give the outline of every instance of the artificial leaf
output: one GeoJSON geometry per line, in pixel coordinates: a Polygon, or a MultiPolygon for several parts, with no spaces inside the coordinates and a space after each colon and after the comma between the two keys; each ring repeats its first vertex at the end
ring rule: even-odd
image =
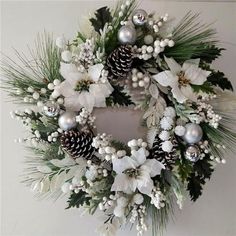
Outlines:
{"type": "Polygon", "coordinates": [[[90,18],[90,21],[96,32],[100,33],[100,29],[101,30],[104,28],[105,24],[111,22],[112,18],[110,11],[108,7],[101,7],[103,8],[99,8],[95,13],[95,17],[94,18],[90,18]]]}
{"type": "Polygon", "coordinates": [[[212,85],[217,86],[224,90],[229,90],[233,91],[233,87],[230,81],[226,78],[224,73],[219,71],[212,71],[212,72],[208,77],[207,79],[212,85]]]}
{"type": "Polygon", "coordinates": [[[188,178],[188,183],[187,188],[188,190],[192,201],[196,201],[201,195],[202,193],[203,185],[205,185],[206,181],[206,179],[210,179],[212,173],[214,169],[213,168],[211,163],[210,162],[208,157],[205,157],[205,158],[196,162],[193,166],[193,171],[189,177],[188,178]]]}
{"type": "Polygon", "coordinates": [[[118,85],[112,85],[114,89],[112,93],[106,100],[106,105],[109,106],[117,105],[124,106],[134,105],[134,104],[131,99],[131,96],[124,91],[122,86],[118,85]]]}
{"type": "Polygon", "coordinates": [[[87,203],[88,204],[90,199],[91,198],[87,197],[86,193],[82,191],[81,191],[78,193],[73,192],[70,196],[68,202],[67,200],[68,205],[69,206],[65,208],[68,209],[74,207],[78,208],[84,204],[85,203],[87,203]]]}
{"type": "Polygon", "coordinates": [[[223,48],[219,48],[216,46],[212,44],[199,44],[199,47],[201,47],[205,50],[202,50],[198,53],[195,54],[193,58],[201,58],[201,62],[202,61],[206,63],[211,63],[221,55],[221,51],[226,50],[223,48]]]}
{"type": "Polygon", "coordinates": [[[214,93],[214,90],[211,83],[208,81],[205,82],[201,85],[191,85],[191,86],[196,93],[199,93],[200,91],[204,93],[210,94],[214,93]]]}

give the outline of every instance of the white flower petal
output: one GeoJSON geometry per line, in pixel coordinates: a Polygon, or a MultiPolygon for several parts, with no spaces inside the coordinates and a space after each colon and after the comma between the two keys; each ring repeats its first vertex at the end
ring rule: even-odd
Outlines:
{"type": "Polygon", "coordinates": [[[101,72],[104,66],[102,65],[104,64],[96,64],[94,65],[89,67],[88,72],[89,76],[93,81],[97,82],[101,74],[101,72]]]}
{"type": "Polygon", "coordinates": [[[190,85],[185,86],[181,87],[181,91],[184,96],[192,101],[196,101],[197,99],[197,94],[195,93],[194,92],[190,85]]]}
{"type": "Polygon", "coordinates": [[[64,102],[64,104],[67,109],[67,110],[78,111],[81,109],[81,105],[79,99],[79,93],[78,95],[68,96],[70,97],[65,97],[64,102]]]}
{"type": "Polygon", "coordinates": [[[181,72],[181,67],[173,58],[169,58],[165,57],[165,60],[169,68],[174,75],[176,75],[181,72]]]}
{"type": "Polygon", "coordinates": [[[182,71],[186,71],[187,69],[193,65],[194,65],[198,67],[200,62],[200,59],[191,59],[186,61],[185,61],[182,67],[182,71]]]}
{"type": "Polygon", "coordinates": [[[162,169],[165,169],[165,166],[160,162],[154,159],[148,159],[145,163],[144,165],[149,168],[150,172],[150,176],[153,177],[157,176],[155,175],[160,175],[162,169]]]}
{"type": "Polygon", "coordinates": [[[191,65],[185,72],[185,77],[191,81],[191,84],[200,85],[202,85],[207,79],[207,77],[211,72],[203,70],[200,68],[199,68],[195,65],[191,65]]]}
{"type": "Polygon", "coordinates": [[[183,94],[178,86],[175,87],[171,89],[173,90],[171,90],[174,98],[180,103],[184,103],[187,99],[183,94]]]}
{"type": "Polygon", "coordinates": [[[61,62],[60,65],[60,72],[64,79],[66,79],[73,87],[78,81],[79,80],[83,77],[83,74],[78,71],[77,67],[73,64],[72,63],[68,64],[61,62]]]}
{"type": "Polygon", "coordinates": [[[94,96],[90,96],[92,95],[88,92],[84,91],[80,93],[79,98],[79,103],[82,105],[80,106],[85,108],[90,112],[92,112],[93,108],[95,104],[95,101],[94,96]]]}
{"type": "Polygon", "coordinates": [[[165,86],[165,87],[170,86],[172,87],[177,85],[178,83],[178,77],[174,75],[173,75],[171,71],[164,71],[160,73],[157,73],[159,74],[153,76],[153,77],[160,85],[165,86]]]}
{"type": "Polygon", "coordinates": [[[150,195],[154,187],[154,184],[152,179],[150,178],[148,182],[145,183],[147,184],[138,186],[138,190],[142,193],[148,195],[150,195]]]}
{"type": "Polygon", "coordinates": [[[59,85],[54,88],[54,91],[60,92],[58,93],[62,95],[65,97],[76,95],[77,92],[74,89],[74,87],[72,87],[71,83],[70,83],[66,80],[64,81],[59,85]]]}
{"type": "Polygon", "coordinates": [[[140,148],[138,151],[134,151],[133,156],[132,154],[132,159],[136,162],[137,162],[138,167],[139,166],[143,164],[146,160],[146,157],[144,148],[140,148]]]}
{"type": "Polygon", "coordinates": [[[129,180],[128,176],[127,176],[124,174],[119,174],[115,177],[114,182],[111,188],[111,191],[121,191],[126,193],[130,193],[131,192],[129,184],[129,180]]]}
{"type": "Polygon", "coordinates": [[[137,167],[138,166],[136,162],[131,158],[127,156],[124,157],[120,159],[116,158],[118,159],[113,159],[113,170],[118,174],[124,173],[122,172],[128,169],[133,169],[137,167]]]}

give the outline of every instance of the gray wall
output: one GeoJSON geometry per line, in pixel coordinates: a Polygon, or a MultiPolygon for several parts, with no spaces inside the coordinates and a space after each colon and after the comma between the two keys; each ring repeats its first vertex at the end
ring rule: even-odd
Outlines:
{"type": "MultiPolygon", "coordinates": [[[[17,107],[7,102],[6,94],[2,94],[0,99],[1,105],[1,130],[0,134],[1,152],[1,188],[2,208],[1,212],[2,220],[2,236],[95,236],[94,229],[100,222],[94,217],[86,216],[81,218],[79,210],[65,210],[65,199],[61,199],[55,203],[49,200],[43,201],[37,201],[26,187],[19,183],[24,165],[22,163],[25,152],[22,146],[13,142],[14,138],[26,135],[25,131],[18,122],[9,118],[9,112],[17,107]]],[[[59,2],[55,1],[41,2],[37,1],[9,2],[2,2],[1,50],[14,58],[12,47],[25,51],[27,43],[31,44],[37,34],[45,29],[50,32],[54,32],[56,36],[64,33],[66,37],[74,37],[80,21],[96,8],[105,5],[106,1],[76,1],[72,2],[64,1],[59,2]]],[[[204,194],[197,203],[193,204],[188,200],[181,212],[177,210],[175,221],[169,223],[165,236],[236,236],[236,203],[236,156],[227,157],[227,165],[218,165],[210,183],[206,184],[204,194]]],[[[155,10],[161,14],[168,12],[172,16],[181,17],[189,10],[202,13],[202,19],[207,22],[216,21],[215,26],[219,33],[219,37],[227,51],[223,52],[223,57],[216,62],[215,66],[226,73],[236,87],[236,72],[235,68],[236,50],[236,34],[235,30],[236,12],[236,3],[223,1],[219,2],[197,2],[187,1],[183,2],[159,1],[143,1],[142,5],[148,10],[155,10]]],[[[138,129],[138,120],[139,114],[131,112],[119,111],[115,112],[109,111],[105,113],[99,112],[98,125],[100,129],[113,134],[118,138],[126,140],[139,134],[143,131],[138,129]],[[106,120],[108,115],[113,119],[107,126],[106,120]]],[[[119,232],[119,236],[136,235],[132,230],[131,234],[128,229],[119,232]]]]}

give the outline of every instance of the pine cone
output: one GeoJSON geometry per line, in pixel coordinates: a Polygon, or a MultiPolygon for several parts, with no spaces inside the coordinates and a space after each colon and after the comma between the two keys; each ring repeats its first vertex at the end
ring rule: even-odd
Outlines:
{"type": "Polygon", "coordinates": [[[176,161],[179,157],[177,153],[176,152],[177,142],[176,140],[172,140],[172,142],[174,145],[172,151],[168,153],[169,152],[164,152],[162,149],[162,142],[163,142],[157,135],[154,142],[152,148],[150,151],[150,158],[153,158],[161,162],[161,163],[165,165],[166,169],[167,169],[171,170],[176,161]]]}
{"type": "Polygon", "coordinates": [[[121,45],[110,54],[107,59],[107,65],[109,69],[110,70],[108,71],[116,77],[125,77],[131,70],[133,59],[132,51],[132,47],[128,45],[121,45]]]}
{"type": "Polygon", "coordinates": [[[68,130],[70,131],[65,131],[62,135],[60,139],[62,148],[71,156],[75,159],[77,158],[92,159],[93,154],[95,150],[93,146],[92,148],[93,136],[91,132],[86,132],[75,130],[68,130]]]}

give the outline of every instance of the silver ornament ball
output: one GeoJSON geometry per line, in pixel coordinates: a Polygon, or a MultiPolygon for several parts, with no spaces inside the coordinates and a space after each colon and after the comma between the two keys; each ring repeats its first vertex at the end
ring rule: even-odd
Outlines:
{"type": "Polygon", "coordinates": [[[146,11],[142,9],[139,9],[135,11],[132,17],[132,22],[133,20],[134,25],[139,26],[140,26],[144,25],[147,21],[148,15],[146,11]]]}
{"type": "Polygon", "coordinates": [[[202,127],[201,129],[200,125],[193,123],[188,123],[187,125],[186,123],[185,129],[185,133],[183,137],[183,138],[188,144],[192,144],[197,143],[202,139],[203,134],[202,127]]]}
{"type": "Polygon", "coordinates": [[[132,44],[130,45],[134,44],[137,38],[137,36],[136,31],[134,27],[129,25],[124,25],[126,26],[122,26],[118,32],[118,39],[121,44],[132,44]]]}
{"type": "Polygon", "coordinates": [[[65,112],[61,115],[60,116],[58,120],[59,127],[63,130],[66,131],[76,127],[77,126],[76,117],[76,113],[71,111],[67,111],[65,112]]]}
{"type": "Polygon", "coordinates": [[[189,145],[191,146],[188,146],[185,152],[185,158],[192,162],[197,162],[200,158],[200,150],[198,146],[194,145],[189,145]]]}
{"type": "Polygon", "coordinates": [[[60,108],[59,104],[56,103],[51,101],[49,101],[43,105],[43,111],[46,116],[50,117],[54,117],[58,115],[59,115],[60,111],[60,108]]]}

